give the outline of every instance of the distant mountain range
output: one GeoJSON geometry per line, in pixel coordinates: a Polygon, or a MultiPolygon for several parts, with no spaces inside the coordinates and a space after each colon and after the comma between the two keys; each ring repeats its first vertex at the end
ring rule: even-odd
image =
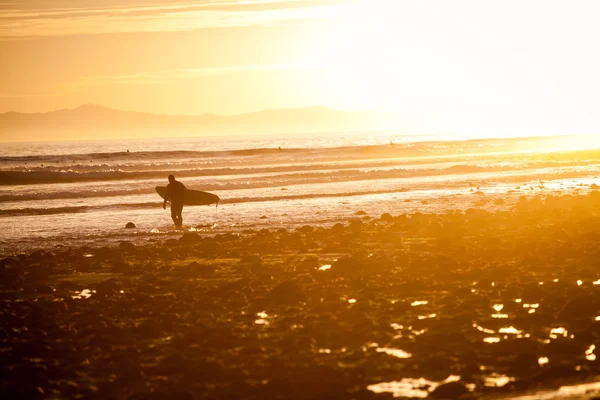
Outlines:
{"type": "Polygon", "coordinates": [[[398,126],[398,115],[374,112],[344,112],[321,106],[305,108],[270,110],[227,116],[210,114],[196,115],[166,115],[116,110],[92,104],[88,104],[72,109],[64,109],[43,113],[27,113],[9,112],[0,114],[0,141],[34,141],[76,139],[99,139],[122,138],[201,136],[231,134],[275,134],[391,129],[398,126]]]}

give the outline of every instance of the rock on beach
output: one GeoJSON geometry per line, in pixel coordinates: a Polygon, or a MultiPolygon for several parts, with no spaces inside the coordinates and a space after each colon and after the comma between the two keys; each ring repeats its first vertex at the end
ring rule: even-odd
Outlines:
{"type": "Polygon", "coordinates": [[[600,375],[596,346],[600,343],[600,272],[595,268],[600,230],[600,195],[526,198],[504,211],[490,212],[479,209],[432,214],[383,215],[377,220],[347,219],[325,226],[212,234],[184,233],[180,238],[135,245],[127,241],[110,248],[60,248],[1,258],[0,398],[59,398],[156,399],[160,398],[311,399],[333,398],[390,399],[399,389],[390,382],[401,382],[434,398],[463,399],[510,395],[570,383],[580,383],[600,375]],[[451,376],[461,378],[454,383],[447,380],[451,376]],[[427,386],[421,382],[435,382],[437,387],[427,386]]]}

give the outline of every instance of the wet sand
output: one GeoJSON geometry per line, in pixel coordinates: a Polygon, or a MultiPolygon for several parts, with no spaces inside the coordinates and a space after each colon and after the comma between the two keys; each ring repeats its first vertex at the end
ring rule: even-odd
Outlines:
{"type": "Polygon", "coordinates": [[[0,398],[162,399],[383,399],[398,396],[421,398],[507,398],[565,385],[599,380],[600,365],[596,359],[600,338],[600,192],[592,191],[586,195],[524,198],[508,210],[491,212],[475,208],[436,214],[368,215],[360,210],[328,228],[306,226],[293,230],[267,230],[217,234],[184,233],[180,239],[155,240],[143,246],[123,241],[119,246],[96,248],[54,248],[2,259],[0,263],[0,339],[0,398]]]}

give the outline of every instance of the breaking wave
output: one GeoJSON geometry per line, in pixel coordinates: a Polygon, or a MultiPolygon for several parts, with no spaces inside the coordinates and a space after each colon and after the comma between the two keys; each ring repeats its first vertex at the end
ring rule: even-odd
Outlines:
{"type": "Polygon", "coordinates": [[[0,194],[0,201],[5,201],[11,198],[27,199],[83,197],[144,193],[151,191],[152,184],[147,182],[147,191],[132,189],[136,181],[141,185],[143,181],[164,180],[167,175],[174,174],[179,178],[213,178],[203,180],[203,191],[282,186],[309,183],[378,179],[456,174],[466,174],[482,172],[494,172],[575,166],[587,164],[580,162],[533,162],[519,165],[509,164],[461,164],[444,167],[414,163],[406,166],[404,162],[393,161],[387,162],[340,165],[320,164],[292,166],[204,169],[135,171],[111,170],[95,171],[51,170],[43,169],[24,171],[0,171],[0,186],[47,184],[54,184],[128,181],[127,185],[123,184],[123,191],[102,192],[99,188],[87,193],[83,190],[76,191],[70,197],[68,193],[50,195],[53,197],[34,196],[24,193],[21,197],[0,194]]]}

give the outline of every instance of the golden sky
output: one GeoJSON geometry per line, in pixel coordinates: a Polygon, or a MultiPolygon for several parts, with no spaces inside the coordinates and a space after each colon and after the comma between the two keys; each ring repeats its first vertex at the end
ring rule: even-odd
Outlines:
{"type": "Polygon", "coordinates": [[[89,102],[117,109],[173,114],[234,114],[266,109],[323,105],[342,110],[378,110],[427,114],[441,123],[435,130],[548,133],[600,133],[600,53],[596,50],[600,31],[600,1],[507,0],[194,0],[0,0],[0,111],[34,112],[76,107],[89,102]]]}

